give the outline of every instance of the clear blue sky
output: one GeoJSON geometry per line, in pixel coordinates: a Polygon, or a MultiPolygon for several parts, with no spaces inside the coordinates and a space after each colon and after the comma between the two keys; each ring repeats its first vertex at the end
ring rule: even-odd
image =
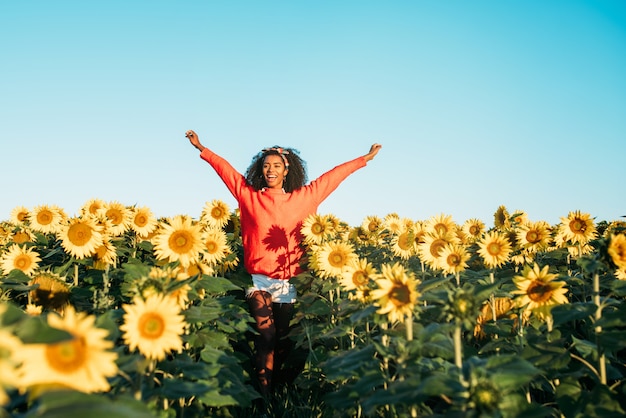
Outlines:
{"type": "Polygon", "coordinates": [[[570,211],[581,210],[601,220],[616,220],[626,212],[626,0],[425,1],[58,1],[3,1],[0,6],[0,219],[7,219],[15,205],[59,204],[71,216],[91,197],[150,207],[159,217],[185,213],[197,218],[207,200],[222,199],[234,208],[235,202],[209,165],[203,162],[184,136],[185,130],[196,129],[203,142],[243,172],[259,149],[276,144],[297,148],[308,164],[310,179],[345,161],[366,153],[373,142],[384,144],[376,159],[345,181],[319,209],[356,225],[366,216],[394,213],[417,220],[445,213],[459,223],[476,216],[491,225],[498,205],[526,211],[531,219],[556,223],[570,211]]]}

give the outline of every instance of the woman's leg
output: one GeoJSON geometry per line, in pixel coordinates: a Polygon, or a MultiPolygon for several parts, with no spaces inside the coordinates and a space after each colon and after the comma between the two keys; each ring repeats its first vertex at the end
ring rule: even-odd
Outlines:
{"type": "Polygon", "coordinates": [[[256,322],[256,329],[259,333],[256,337],[255,342],[257,374],[261,393],[264,396],[269,395],[272,382],[272,375],[274,368],[274,352],[276,341],[276,328],[274,323],[274,319],[271,295],[264,291],[254,291],[248,298],[251,313],[256,322]]]}
{"type": "Polygon", "coordinates": [[[272,308],[274,319],[274,324],[276,331],[274,361],[274,383],[286,383],[289,379],[286,372],[282,367],[292,349],[293,344],[292,340],[288,337],[290,330],[290,322],[293,315],[294,303],[274,303],[272,308]]]}

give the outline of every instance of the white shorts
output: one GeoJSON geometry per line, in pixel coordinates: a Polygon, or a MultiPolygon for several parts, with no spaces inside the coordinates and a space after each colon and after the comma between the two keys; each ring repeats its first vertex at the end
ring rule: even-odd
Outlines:
{"type": "Polygon", "coordinates": [[[260,274],[251,274],[253,284],[251,288],[246,289],[246,297],[251,296],[256,291],[264,291],[270,294],[273,303],[295,303],[297,294],[295,286],[287,280],[270,278],[270,277],[260,274]]]}

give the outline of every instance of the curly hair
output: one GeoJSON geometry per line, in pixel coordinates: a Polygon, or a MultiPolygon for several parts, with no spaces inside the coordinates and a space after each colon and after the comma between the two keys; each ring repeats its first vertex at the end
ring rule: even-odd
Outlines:
{"type": "Polygon", "coordinates": [[[306,184],[308,180],[305,161],[300,158],[298,150],[276,146],[268,149],[265,149],[254,156],[250,165],[246,171],[245,177],[248,184],[256,190],[260,190],[267,186],[263,174],[263,166],[265,158],[269,155],[278,155],[287,159],[288,165],[288,174],[285,178],[283,185],[284,192],[291,192],[300,188],[306,184]],[[278,149],[286,150],[286,153],[280,154],[278,149]]]}

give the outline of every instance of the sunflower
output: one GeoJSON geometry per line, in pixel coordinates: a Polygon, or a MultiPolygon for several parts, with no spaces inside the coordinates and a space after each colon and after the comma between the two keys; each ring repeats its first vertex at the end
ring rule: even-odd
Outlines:
{"type": "Polygon", "coordinates": [[[509,297],[496,297],[492,301],[483,303],[480,309],[480,312],[477,318],[473,333],[474,333],[474,337],[483,338],[487,335],[484,330],[484,325],[488,322],[506,317],[515,320],[518,316],[511,310],[515,307],[515,303],[513,299],[509,297]],[[495,319],[494,318],[494,311],[495,313],[495,319]]]}
{"type": "Polygon", "coordinates": [[[40,316],[43,312],[43,307],[39,305],[29,303],[25,306],[24,311],[25,313],[31,316],[40,316]]]}
{"type": "Polygon", "coordinates": [[[190,291],[192,287],[188,284],[179,284],[190,277],[187,273],[187,269],[178,266],[177,268],[167,267],[162,268],[156,267],[152,267],[148,276],[148,282],[150,285],[143,288],[140,294],[144,300],[150,296],[156,294],[165,294],[169,297],[175,300],[178,306],[183,309],[187,306],[189,289],[190,291]]]}
{"type": "Polygon", "coordinates": [[[626,268],[619,268],[621,269],[616,269],[614,273],[615,277],[619,280],[626,280],[626,268]]]}
{"type": "Polygon", "coordinates": [[[151,210],[147,207],[136,207],[131,210],[130,221],[130,227],[135,233],[141,237],[147,237],[157,229],[158,223],[156,218],[151,210]]]}
{"type": "Polygon", "coordinates": [[[476,218],[472,218],[465,221],[462,226],[461,229],[464,233],[468,243],[472,243],[478,241],[482,235],[485,231],[485,224],[480,220],[476,218]]]}
{"type": "Polygon", "coordinates": [[[79,213],[83,216],[95,215],[99,213],[101,209],[105,208],[105,202],[101,199],[96,198],[92,198],[83,204],[83,205],[80,209],[79,213]]]}
{"type": "Polygon", "coordinates": [[[94,263],[94,268],[102,270],[105,270],[107,266],[115,266],[117,259],[117,249],[112,243],[108,235],[104,235],[103,238],[102,245],[97,248],[92,256],[94,263]]]}
{"type": "Polygon", "coordinates": [[[22,341],[7,331],[0,329],[0,406],[5,405],[9,402],[10,399],[5,389],[14,389],[19,387],[19,377],[17,369],[18,363],[16,360],[22,347],[22,341]]]}
{"type": "Polygon", "coordinates": [[[107,379],[114,376],[119,372],[116,364],[117,354],[111,350],[114,342],[107,340],[108,331],[95,326],[95,316],[76,312],[73,307],[69,306],[62,317],[56,314],[47,315],[48,324],[53,328],[63,330],[71,334],[72,338],[55,343],[43,344],[24,344],[20,354],[23,364],[20,370],[22,388],[35,391],[39,388],[64,387],[87,393],[108,391],[111,387],[107,379]]]}
{"type": "Polygon", "coordinates": [[[440,253],[437,266],[446,274],[457,274],[464,270],[468,267],[467,261],[470,259],[470,255],[467,250],[465,245],[449,243],[443,247],[440,253]]]}
{"type": "Polygon", "coordinates": [[[333,235],[334,231],[333,224],[328,216],[317,214],[310,214],[303,222],[301,229],[304,239],[305,244],[311,245],[312,244],[320,244],[333,235]]]}
{"type": "Polygon", "coordinates": [[[29,213],[29,226],[35,231],[43,233],[56,233],[61,229],[63,218],[62,213],[58,207],[53,205],[41,205],[36,207],[29,213]]]}
{"type": "Polygon", "coordinates": [[[205,224],[212,228],[220,229],[230,222],[230,208],[225,202],[216,199],[206,203],[201,213],[200,222],[205,224]]]}
{"type": "Polygon", "coordinates": [[[16,244],[22,244],[28,242],[34,242],[36,238],[34,233],[32,232],[30,228],[26,227],[21,227],[11,233],[11,240],[16,244]]]}
{"type": "Polygon", "coordinates": [[[29,292],[29,299],[30,303],[40,306],[46,309],[62,312],[69,301],[70,293],[70,289],[64,278],[53,272],[39,272],[29,281],[29,286],[37,286],[29,292]]]}
{"type": "Polygon", "coordinates": [[[12,232],[12,225],[6,222],[0,222],[0,246],[5,246],[11,240],[12,232]]]}
{"type": "Polygon", "coordinates": [[[441,235],[445,235],[457,232],[456,231],[457,227],[451,215],[440,214],[432,217],[426,222],[426,231],[432,234],[441,235]]]}
{"type": "Polygon", "coordinates": [[[377,288],[371,291],[371,297],[378,307],[377,313],[381,314],[387,314],[389,321],[393,322],[398,321],[402,322],[406,316],[411,314],[420,295],[417,289],[418,282],[413,272],[407,272],[401,264],[396,263],[392,266],[386,263],[381,266],[381,277],[375,281],[377,288]]]}
{"type": "Polygon", "coordinates": [[[504,205],[499,206],[494,214],[494,226],[499,229],[506,229],[510,227],[510,217],[509,213],[507,209],[504,205]]]}
{"type": "Polygon", "coordinates": [[[123,334],[124,343],[128,344],[131,351],[138,349],[140,353],[149,359],[163,360],[169,352],[182,350],[183,344],[181,336],[184,332],[186,324],[176,300],[156,293],[144,300],[140,297],[135,297],[132,304],[123,304],[124,313],[124,323],[119,327],[123,334]]]}
{"type": "Polygon", "coordinates": [[[393,234],[392,243],[391,249],[394,255],[401,258],[401,259],[406,260],[412,256],[416,254],[416,244],[414,234],[412,229],[405,229],[393,234]]]}
{"type": "Polygon", "coordinates": [[[104,206],[100,209],[99,213],[102,213],[108,222],[106,223],[107,225],[106,232],[114,236],[121,236],[130,228],[132,217],[132,211],[122,204],[116,201],[112,201],[104,204],[104,206]]]}
{"type": "Polygon", "coordinates": [[[361,227],[366,234],[372,234],[376,235],[380,233],[384,226],[384,220],[377,216],[368,216],[361,222],[361,227]]]}
{"type": "Polygon", "coordinates": [[[514,277],[513,281],[517,289],[511,293],[519,295],[516,299],[517,306],[524,308],[529,313],[533,313],[542,318],[548,317],[553,306],[567,303],[568,300],[566,296],[567,290],[563,281],[556,281],[558,274],[550,273],[548,264],[541,269],[535,262],[534,267],[526,266],[522,274],[514,277]]]}
{"type": "Polygon", "coordinates": [[[485,265],[490,268],[496,268],[507,262],[512,251],[511,244],[503,233],[492,231],[485,234],[478,243],[479,248],[478,253],[483,259],[485,265]]]}
{"type": "Polygon", "coordinates": [[[340,283],[344,289],[348,291],[358,289],[366,288],[370,283],[373,280],[377,277],[377,272],[371,263],[369,263],[365,257],[361,259],[357,259],[349,263],[347,270],[341,275],[340,283]]]}
{"type": "Polygon", "coordinates": [[[454,234],[449,234],[426,233],[424,237],[424,242],[419,245],[417,251],[420,259],[429,266],[434,269],[437,269],[443,249],[447,244],[458,244],[459,242],[458,237],[454,234]]]}
{"type": "Polygon", "coordinates": [[[328,278],[332,277],[339,278],[347,271],[349,265],[357,259],[353,246],[351,244],[341,241],[330,241],[318,246],[313,247],[313,256],[310,261],[314,270],[318,272],[322,278],[328,278]]]}
{"type": "Polygon", "coordinates": [[[622,234],[612,234],[610,240],[608,250],[608,254],[610,255],[613,262],[617,267],[619,269],[626,269],[626,235],[622,234]]]}
{"type": "Polygon", "coordinates": [[[384,229],[385,229],[390,232],[394,233],[400,231],[402,227],[402,223],[401,219],[399,215],[395,213],[388,213],[384,218],[384,229]]]}
{"type": "Polygon", "coordinates": [[[562,235],[564,241],[568,241],[574,244],[578,244],[585,245],[596,236],[596,229],[594,223],[589,214],[578,211],[570,212],[567,217],[561,217],[562,224],[559,227],[558,234],[562,235]]]}
{"type": "Polygon", "coordinates": [[[20,247],[22,246],[13,243],[2,256],[0,259],[0,267],[4,273],[8,275],[10,271],[16,269],[20,270],[26,275],[31,276],[37,269],[41,260],[38,253],[32,248],[20,247]]]}
{"type": "Polygon", "coordinates": [[[180,261],[181,265],[186,267],[193,263],[197,263],[203,246],[201,232],[202,226],[199,224],[194,224],[191,218],[179,215],[172,219],[170,223],[163,223],[161,228],[153,241],[155,245],[154,249],[156,257],[160,260],[166,259],[170,262],[180,261]]]}
{"type": "Polygon", "coordinates": [[[210,229],[202,232],[202,260],[209,265],[217,265],[229,254],[229,250],[227,236],[221,229],[210,229]]]}
{"type": "Polygon", "coordinates": [[[97,248],[101,246],[103,241],[102,230],[102,226],[98,225],[94,216],[72,217],[57,235],[61,242],[61,244],[67,253],[78,259],[82,259],[94,254],[97,248]]]}
{"type": "Polygon", "coordinates": [[[527,222],[520,225],[516,231],[516,238],[520,246],[524,249],[534,252],[545,250],[550,245],[551,236],[550,225],[544,221],[539,221],[537,222],[527,222]]]}
{"type": "Polygon", "coordinates": [[[29,221],[30,213],[29,209],[24,206],[18,206],[13,208],[10,214],[10,220],[13,224],[18,225],[22,225],[29,221]]]}
{"type": "Polygon", "coordinates": [[[510,220],[512,224],[516,225],[520,225],[524,224],[528,222],[528,216],[526,212],[521,210],[517,210],[511,215],[510,220]]]}

